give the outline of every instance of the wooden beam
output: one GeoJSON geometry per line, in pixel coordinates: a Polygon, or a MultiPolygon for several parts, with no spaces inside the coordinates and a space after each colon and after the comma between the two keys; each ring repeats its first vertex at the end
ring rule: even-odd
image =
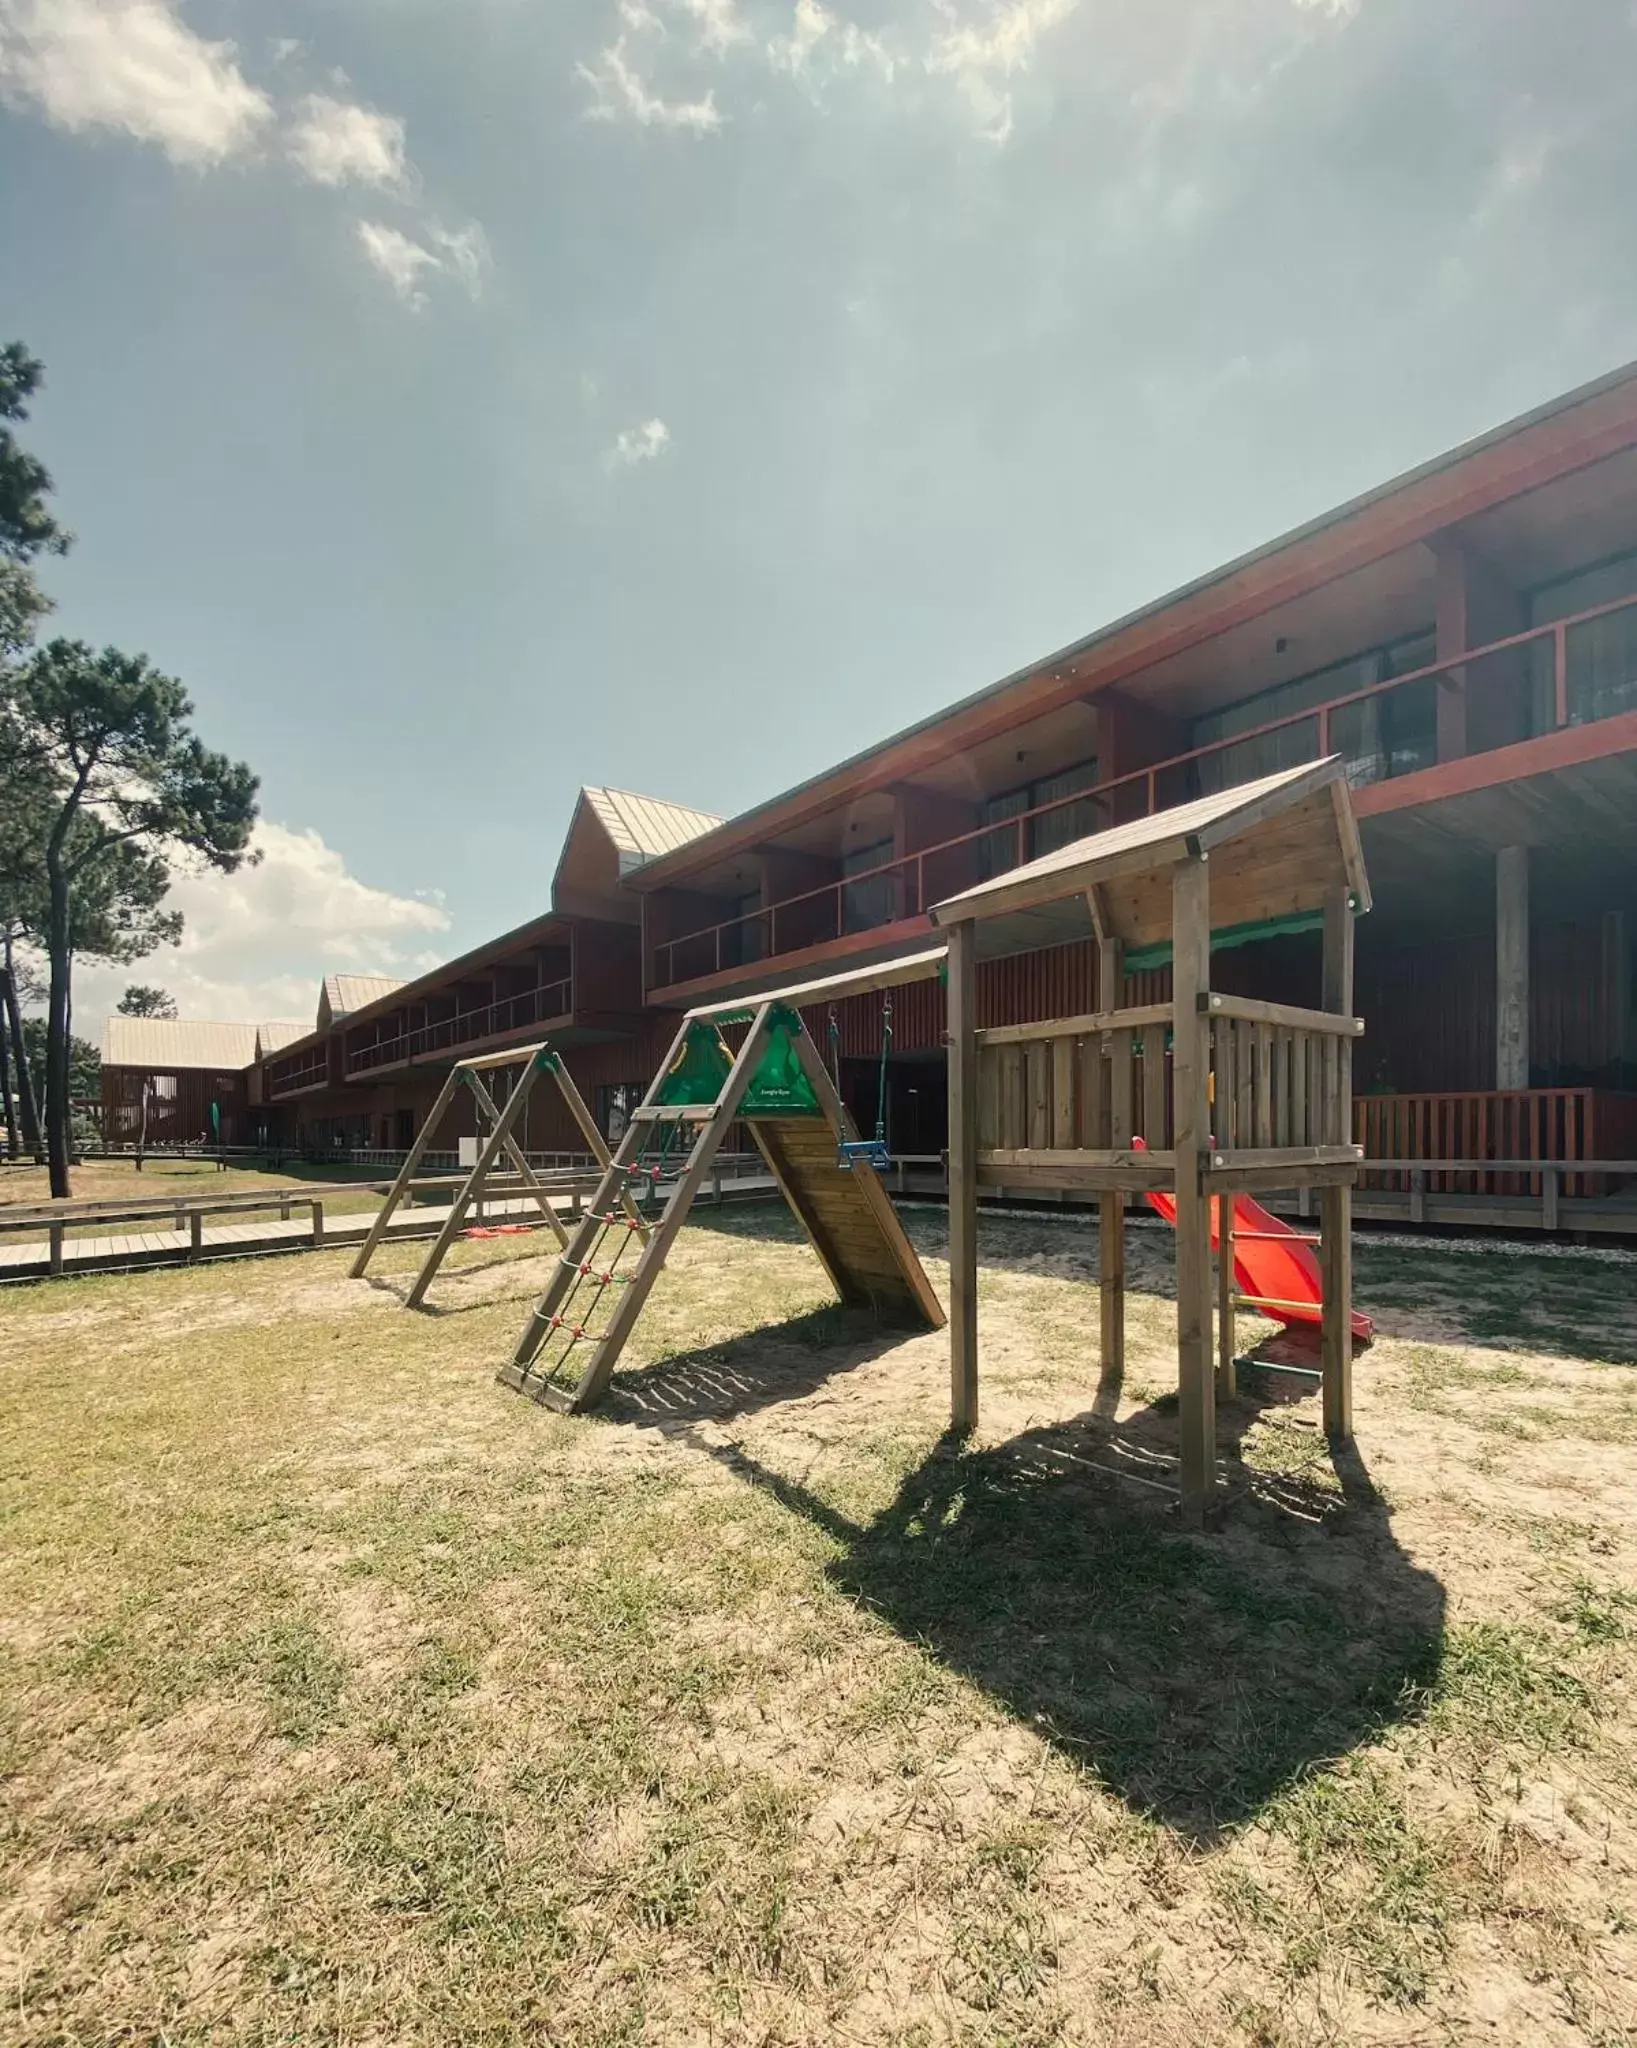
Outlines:
{"type": "Polygon", "coordinates": [[[1372,898],[1351,791],[1345,777],[1338,777],[1331,789],[1334,818],[1355,911],[1359,914],[1368,913],[1372,907],[1372,898]]]}
{"type": "Polygon", "coordinates": [[[1286,1171],[1291,1177],[1285,1185],[1296,1186],[1310,1168],[1332,1166],[1357,1166],[1363,1158],[1362,1148],[1356,1145],[1322,1145],[1297,1147],[1240,1147],[1211,1154],[1207,1170],[1213,1184],[1218,1176],[1237,1170],[1273,1169],[1286,1171]]]}
{"type": "Polygon", "coordinates": [[[1146,1170],[1156,1184],[1164,1185],[1174,1169],[1174,1152],[1163,1147],[1097,1149],[1093,1148],[1060,1149],[1028,1147],[984,1149],[976,1155],[981,1166],[1001,1173],[1012,1167],[1028,1166],[1044,1171],[1110,1167],[1146,1170]]]}
{"type": "Polygon", "coordinates": [[[984,1047],[1095,1035],[1114,1030],[1137,1031],[1151,1025],[1170,1025],[1174,1008],[1169,1002],[1135,1007],[1125,1010],[1102,1011],[1017,1025],[987,1027],[976,1033],[977,1044],[984,1047]]]}
{"type": "Polygon", "coordinates": [[[1157,1168],[1148,1163],[1128,1166],[1073,1164],[1060,1167],[1035,1164],[989,1165],[980,1158],[977,1168],[978,1186],[990,1190],[1102,1193],[1116,1191],[1135,1193],[1172,1190],[1173,1177],[1167,1166],[1157,1168]]]}
{"type": "Polygon", "coordinates": [[[949,947],[941,943],[873,965],[768,990],[756,989],[731,999],[723,999],[688,1009],[688,1020],[710,1020],[774,1002],[796,1007],[823,1000],[838,1001],[848,996],[878,992],[934,977],[945,963],[949,947]]]}
{"type": "Polygon", "coordinates": [[[1362,1018],[1211,991],[1208,997],[1208,1010],[1211,1015],[1291,1029],[1325,1032],[1355,1037],[1364,1035],[1365,1024],[1362,1018]]]}
{"type": "Polygon", "coordinates": [[[976,1030],[975,929],[969,922],[950,927],[948,953],[948,1141],[951,1370],[951,1424],[957,1430],[974,1430],[978,1421],[979,1377],[977,1317],[977,1119],[978,1059],[976,1030]]]}

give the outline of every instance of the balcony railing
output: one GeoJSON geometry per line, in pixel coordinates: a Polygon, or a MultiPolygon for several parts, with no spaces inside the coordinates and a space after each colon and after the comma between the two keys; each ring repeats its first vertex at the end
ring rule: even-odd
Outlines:
{"type": "Polygon", "coordinates": [[[1356,690],[983,826],[909,855],[658,943],[652,948],[650,988],[684,982],[920,916],[941,899],[1078,838],[1338,751],[1345,757],[1351,784],[1363,786],[1552,731],[1637,710],[1637,596],[1615,601],[1356,690]],[[1439,754],[1439,692],[1461,697],[1465,714],[1463,743],[1439,754]]]}
{"type": "Polygon", "coordinates": [[[572,1008],[572,980],[563,979],[452,1017],[405,1029],[395,1035],[347,1050],[346,1070],[349,1077],[454,1049],[560,1018],[572,1008]]]}
{"type": "Polygon", "coordinates": [[[329,1073],[327,1047],[322,1044],[291,1061],[268,1065],[265,1070],[267,1099],[272,1100],[328,1083],[329,1073]]]}

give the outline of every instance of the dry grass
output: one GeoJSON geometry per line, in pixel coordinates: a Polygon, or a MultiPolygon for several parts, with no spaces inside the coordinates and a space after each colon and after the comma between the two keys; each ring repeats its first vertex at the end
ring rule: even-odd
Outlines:
{"type": "MultiPolygon", "coordinates": [[[[1096,1244],[1084,1223],[985,1224],[985,1430],[970,1448],[943,1441],[946,1340],[886,1344],[827,1309],[817,1265],[765,1209],[689,1229],[603,1417],[570,1422],[504,1394],[491,1378],[544,1267],[528,1247],[464,1246],[421,1317],[329,1256],[68,1282],[9,1294],[0,1308],[5,2035],[17,2041],[1179,2043],[1626,2043],[1637,2011],[1636,1488],[1628,1444],[1637,1319],[1633,1268],[1362,1252],[1358,1290],[1387,1332],[1359,1369],[1359,1458],[1332,1467],[1303,1400],[1272,1379],[1223,1418],[1240,1500],[1215,1538],[1187,1539],[1098,1468],[1163,1456],[1169,1440],[1168,1242],[1134,1232],[1134,1359],[1123,1389],[1088,1385],[1096,1244]]],[[[939,1281],[942,1225],[913,1219],[939,1281]]],[[[417,1250],[394,1247],[382,1273],[400,1286],[417,1250]]]]}
{"type": "MultiPolygon", "coordinates": [[[[286,1171],[232,1165],[224,1170],[211,1160],[161,1157],[148,1157],[139,1173],[132,1159],[87,1159],[71,1169],[72,1197],[77,1200],[160,1201],[172,1198],[196,1198],[251,1191],[277,1193],[280,1189],[346,1190],[351,1183],[391,1181],[392,1175],[383,1169],[294,1164],[286,1171]]],[[[0,1206],[43,1204],[51,1199],[47,1169],[29,1164],[0,1165],[0,1206]]]]}

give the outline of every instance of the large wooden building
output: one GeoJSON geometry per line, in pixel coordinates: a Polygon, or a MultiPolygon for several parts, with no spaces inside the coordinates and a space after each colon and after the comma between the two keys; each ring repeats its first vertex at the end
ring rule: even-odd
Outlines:
{"type": "MultiPolygon", "coordinates": [[[[542,915],[419,980],[322,1011],[314,1030],[258,1059],[246,1086],[251,1115],[289,1141],[399,1150],[410,1140],[452,1058],[550,1035],[606,1127],[616,1126],[683,1008],[888,957],[931,931],[930,906],[1079,838],[1335,752],[1343,756],[1376,900],[1357,932],[1357,1006],[1372,1024],[1356,1055],[1356,1132],[1371,1159],[1627,1160],[1637,1156],[1637,364],[1449,453],[728,820],[608,789],[582,791],[542,915]]],[[[888,1066],[890,1136],[898,1152],[935,1156],[945,1144],[944,991],[932,981],[897,993],[888,1066]]],[[[1089,943],[1021,953],[979,967],[978,1025],[1010,1024],[1107,1007],[1089,943]]],[[[1317,1002],[1321,946],[1311,918],[1295,914],[1215,935],[1212,987],[1299,1004],[1317,1002]]],[[[830,1046],[833,1021],[850,1107],[871,1124],[882,1001],[857,997],[809,1020],[830,1046]]],[[[1133,952],[1125,1001],[1168,1001],[1169,965],[1133,952]]],[[[1522,1183],[1503,1168],[1430,1184],[1433,1195],[1502,1196],[1522,1183]]],[[[573,1148],[543,1096],[530,1149],[573,1148]]]]}

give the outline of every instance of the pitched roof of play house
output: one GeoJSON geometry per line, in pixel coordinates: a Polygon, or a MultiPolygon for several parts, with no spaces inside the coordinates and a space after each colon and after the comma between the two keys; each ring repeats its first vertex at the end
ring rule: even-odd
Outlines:
{"type": "Polygon", "coordinates": [[[1169,868],[1191,856],[1212,855],[1212,926],[1240,925],[1289,917],[1320,907],[1329,888],[1347,886],[1361,911],[1369,908],[1370,897],[1341,756],[1330,756],[1083,837],[932,906],[931,917],[940,927],[968,921],[1005,920],[1005,932],[992,934],[980,951],[1015,951],[1089,936],[1092,926],[1086,892],[1098,888],[1109,898],[1115,930],[1128,943],[1150,943],[1168,936],[1170,924],[1169,868]]]}

